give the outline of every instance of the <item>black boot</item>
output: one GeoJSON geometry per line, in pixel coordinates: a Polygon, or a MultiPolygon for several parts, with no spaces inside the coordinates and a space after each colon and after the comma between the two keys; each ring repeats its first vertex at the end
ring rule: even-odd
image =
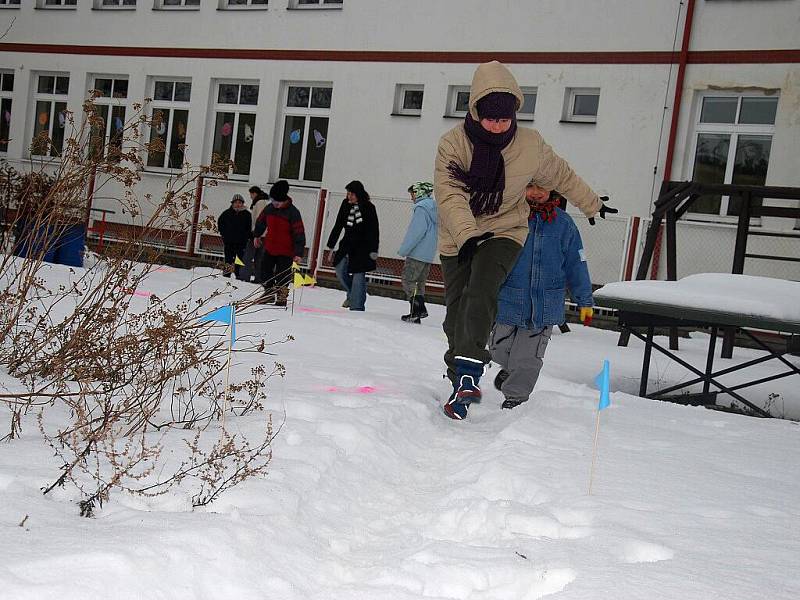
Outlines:
{"type": "Polygon", "coordinates": [[[416,297],[415,295],[410,301],[410,313],[406,315],[401,316],[401,320],[405,322],[409,322],[419,324],[420,320],[417,315],[416,306],[417,306],[415,301],[416,297]]]}
{"type": "Polygon", "coordinates": [[[428,317],[428,313],[425,304],[425,299],[423,295],[419,295],[414,298],[418,302],[417,311],[417,316],[421,319],[428,317]]]}

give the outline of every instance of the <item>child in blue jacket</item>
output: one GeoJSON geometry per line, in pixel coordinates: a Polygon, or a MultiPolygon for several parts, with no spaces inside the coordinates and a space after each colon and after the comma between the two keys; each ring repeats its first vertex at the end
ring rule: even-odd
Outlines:
{"type": "Polygon", "coordinates": [[[580,320],[588,325],[593,313],[592,287],[580,234],[572,218],[563,210],[558,207],[560,196],[529,183],[525,195],[531,208],[529,220],[529,233],[524,247],[516,263],[499,292],[498,311],[490,341],[491,358],[502,367],[495,380],[495,386],[505,397],[502,408],[511,409],[528,400],[538,378],[553,326],[564,322],[566,286],[580,309],[580,320]]]}

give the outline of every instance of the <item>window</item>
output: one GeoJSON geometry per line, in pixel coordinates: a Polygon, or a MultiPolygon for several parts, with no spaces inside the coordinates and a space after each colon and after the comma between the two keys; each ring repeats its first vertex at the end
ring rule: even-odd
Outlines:
{"type": "Polygon", "coordinates": [[[268,4],[268,0],[220,0],[220,9],[231,9],[262,8],[266,8],[268,4]]]}
{"type": "Polygon", "coordinates": [[[20,0],[0,0],[0,9],[5,8],[18,8],[20,5],[20,0]]]}
{"type": "Polygon", "coordinates": [[[159,10],[185,9],[194,10],[199,10],[200,6],[200,0],[155,0],[154,9],[159,10]]]}
{"type": "Polygon", "coordinates": [[[0,75],[0,152],[7,152],[10,135],[10,129],[12,110],[12,95],[14,84],[14,73],[10,72],[2,72],[0,75]]]}
{"type": "Polygon", "coordinates": [[[600,88],[567,88],[565,96],[565,104],[562,122],[572,122],[595,123],[597,119],[599,104],[600,88]]]}
{"type": "Polygon", "coordinates": [[[76,8],[77,0],[37,0],[37,8],[59,8],[74,9],[76,8]]]}
{"type": "Polygon", "coordinates": [[[289,8],[309,9],[330,8],[342,8],[343,0],[290,0],[289,8]]]}
{"type": "Polygon", "coordinates": [[[256,129],[256,116],[255,112],[259,94],[259,85],[254,83],[221,82],[216,84],[215,117],[212,152],[212,160],[233,161],[232,174],[247,176],[250,172],[253,145],[256,129]]]}
{"type": "Polygon", "coordinates": [[[517,119],[521,121],[533,121],[535,110],[538,90],[534,87],[522,87],[523,97],[523,103],[517,114],[517,119]]]}
{"type": "Polygon", "coordinates": [[[95,0],[95,8],[98,9],[131,8],[135,8],[137,4],[137,0],[95,0]]]}
{"type": "Polygon", "coordinates": [[[128,79],[111,76],[96,76],[93,83],[95,114],[100,120],[92,126],[89,149],[91,155],[97,157],[107,156],[111,158],[118,157],[122,150],[126,113],[126,101],[128,93],[128,79]]]}
{"type": "Polygon", "coordinates": [[[152,83],[152,107],[150,133],[148,148],[148,154],[146,164],[148,168],[161,169],[181,169],[184,162],[184,151],[188,126],[189,104],[191,93],[191,82],[187,80],[176,80],[154,79],[152,83]]]}
{"type": "Polygon", "coordinates": [[[470,86],[449,86],[448,91],[448,98],[445,116],[452,117],[465,117],[469,107],[470,86]]]}
{"type": "Polygon", "coordinates": [[[34,96],[35,110],[35,117],[31,151],[33,155],[44,156],[48,154],[48,148],[50,156],[59,156],[62,150],[64,139],[64,132],[67,121],[67,106],[66,99],[69,88],[69,76],[65,74],[39,74],[34,78],[36,83],[34,96]]]}
{"type": "MultiPolygon", "coordinates": [[[[692,171],[692,180],[707,183],[716,183],[750,185],[765,185],[778,102],[778,96],[714,92],[699,96],[695,129],[692,171]]],[[[740,213],[740,200],[718,195],[703,195],[695,202],[691,210],[695,213],[736,216],[740,213]]]]}
{"type": "Polygon", "coordinates": [[[290,83],[285,86],[281,150],[278,178],[297,181],[322,182],[332,95],[332,87],[328,84],[290,83]]]}
{"type": "Polygon", "coordinates": [[[395,94],[395,100],[392,114],[399,115],[420,116],[422,109],[424,90],[422,85],[397,84],[395,94]]]}

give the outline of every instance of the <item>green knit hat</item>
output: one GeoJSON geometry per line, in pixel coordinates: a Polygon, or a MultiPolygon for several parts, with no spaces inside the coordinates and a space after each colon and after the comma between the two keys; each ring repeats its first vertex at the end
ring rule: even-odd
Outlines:
{"type": "Polygon", "coordinates": [[[431,182],[420,181],[415,183],[411,186],[411,190],[417,198],[421,198],[427,196],[431,196],[433,193],[433,186],[431,182]]]}

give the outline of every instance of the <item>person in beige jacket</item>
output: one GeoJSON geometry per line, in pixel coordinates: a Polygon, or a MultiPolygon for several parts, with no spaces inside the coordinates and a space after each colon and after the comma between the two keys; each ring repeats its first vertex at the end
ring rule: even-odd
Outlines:
{"type": "Polygon", "coordinates": [[[444,359],[454,389],[444,406],[444,413],[454,419],[466,418],[469,404],[481,400],[479,380],[491,356],[486,346],[497,309],[497,293],[514,264],[528,234],[529,207],[525,199],[526,186],[531,182],[543,188],[557,190],[582,211],[594,225],[594,216],[618,211],[603,204],[607,197],[599,197],[543,139],[536,130],[517,127],[515,116],[523,101],[522,92],[510,71],[499,62],[493,61],[479,66],[474,74],[465,121],[444,134],[439,142],[435,164],[434,189],[439,212],[439,248],[445,287],[446,315],[443,326],[449,343],[444,359]]]}

